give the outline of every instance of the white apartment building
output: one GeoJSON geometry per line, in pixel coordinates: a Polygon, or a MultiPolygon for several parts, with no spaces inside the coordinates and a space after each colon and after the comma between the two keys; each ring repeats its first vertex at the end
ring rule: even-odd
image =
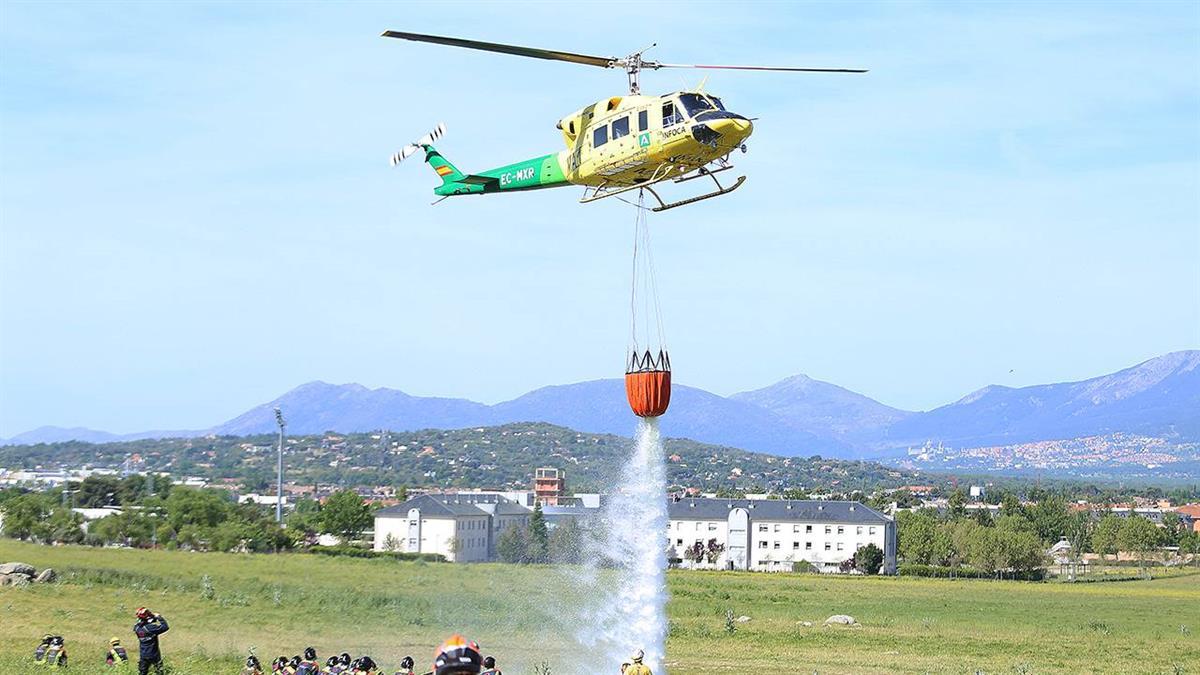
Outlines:
{"type": "Polygon", "coordinates": [[[669,503],[668,537],[676,560],[685,560],[684,551],[698,543],[706,546],[711,539],[725,548],[714,566],[720,569],[772,571],[792,571],[794,562],[806,561],[822,572],[837,572],[842,562],[850,559],[858,548],[873,543],[884,552],[883,574],[894,574],[896,570],[896,527],[893,519],[857,502],[832,501],[684,498],[669,503]]]}
{"type": "Polygon", "coordinates": [[[495,558],[495,544],[501,533],[511,526],[527,524],[532,510],[494,494],[461,493],[457,494],[428,494],[415,497],[401,504],[380,510],[375,515],[373,549],[379,551],[393,550],[398,552],[439,554],[453,562],[482,562],[495,558]]]}

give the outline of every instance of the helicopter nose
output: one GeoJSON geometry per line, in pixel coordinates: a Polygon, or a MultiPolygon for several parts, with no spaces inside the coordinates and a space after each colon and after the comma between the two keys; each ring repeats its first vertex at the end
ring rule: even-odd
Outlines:
{"type": "Polygon", "coordinates": [[[751,121],[745,118],[737,117],[730,117],[708,122],[714,131],[718,132],[721,136],[723,143],[733,145],[739,145],[752,134],[753,129],[753,125],[751,121]]]}

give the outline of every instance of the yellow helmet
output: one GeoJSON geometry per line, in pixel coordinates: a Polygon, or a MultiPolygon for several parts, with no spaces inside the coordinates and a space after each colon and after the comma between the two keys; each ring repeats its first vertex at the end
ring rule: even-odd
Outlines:
{"type": "Polygon", "coordinates": [[[120,639],[116,637],[112,637],[110,640],[110,645],[116,646],[120,643],[120,639]]]}

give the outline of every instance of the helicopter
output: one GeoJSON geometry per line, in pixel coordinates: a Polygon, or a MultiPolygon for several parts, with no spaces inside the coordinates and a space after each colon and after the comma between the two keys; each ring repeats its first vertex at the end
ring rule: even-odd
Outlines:
{"type": "Polygon", "coordinates": [[[728,110],[721,99],[698,88],[654,96],[642,95],[639,80],[640,71],[673,68],[795,72],[866,73],[866,69],[670,64],[644,59],[642,55],[656,44],[622,58],[604,57],[466,39],[387,30],[381,34],[385,37],[599,67],[626,70],[629,93],[601,99],[560,119],[556,126],[561,132],[566,149],[477,173],[463,173],[432,145],[447,131],[444,123],[391,156],[393,166],[419,151],[443,182],[433,192],[440,197],[434,204],[452,196],[534,190],[572,185],[585,187],[580,203],[588,203],[643,188],[659,202],[651,211],[667,210],[730,193],[743,184],[745,175],[724,186],[716,175],[732,169],[731,154],[736,150],[747,152],[746,141],[753,131],[753,119],[728,110]],[[717,185],[713,190],[680,200],[666,203],[653,187],[666,181],[682,183],[706,176],[717,185]]]}

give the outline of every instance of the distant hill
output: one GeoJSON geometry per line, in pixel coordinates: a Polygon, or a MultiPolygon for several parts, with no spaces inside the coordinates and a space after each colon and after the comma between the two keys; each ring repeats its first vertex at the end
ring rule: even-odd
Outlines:
{"type": "MultiPolygon", "coordinates": [[[[611,379],[542,388],[493,407],[463,399],[416,397],[389,388],[369,389],[357,384],[334,385],[322,382],[309,382],[206,432],[215,434],[240,435],[272,432],[275,428],[273,408],[277,406],[285,410],[289,433],[310,434],[328,431],[352,432],[377,429],[408,430],[432,428],[450,429],[521,422],[545,422],[590,433],[631,434],[636,424],[630,413],[622,380],[611,379]]],[[[839,455],[848,451],[844,443],[795,429],[773,413],[751,404],[727,399],[699,389],[677,385],[673,388],[671,411],[662,420],[663,434],[783,455],[839,455]]]]}
{"type": "MultiPolygon", "coordinates": [[[[518,423],[450,430],[434,429],[384,433],[326,433],[289,436],[285,456],[287,479],[301,484],[390,485],[529,489],[537,466],[554,466],[565,470],[570,491],[611,489],[629,455],[632,442],[627,436],[591,434],[542,423],[518,423]]],[[[141,469],[211,479],[230,479],[256,490],[271,484],[276,466],[275,435],[262,434],[249,436],[222,436],[109,442],[101,444],[69,442],[40,445],[11,445],[0,448],[0,466],[31,468],[35,466],[120,466],[129,456],[138,455],[141,469]]],[[[842,490],[893,487],[911,483],[940,484],[944,479],[875,463],[813,458],[787,458],[668,437],[664,441],[667,477],[671,484],[709,490],[736,489],[753,491],[799,487],[842,490]]]]}
{"type": "MultiPolygon", "coordinates": [[[[670,409],[660,422],[664,435],[788,456],[804,455],[843,456],[850,449],[842,442],[795,428],[773,412],[745,402],[728,399],[697,388],[673,385],[670,409]]],[[[493,406],[497,423],[529,421],[542,421],[588,432],[629,435],[634,427],[622,380],[609,379],[538,389],[513,400],[493,406]]]]}
{"type": "MultiPolygon", "coordinates": [[[[1015,388],[988,386],[948,405],[926,412],[902,411],[838,386],[798,375],[758,390],[723,397],[692,387],[675,385],[670,410],[661,422],[665,435],[786,456],[863,457],[893,456],[926,444],[970,448],[1109,435],[1117,432],[1186,443],[1200,439],[1200,350],[1171,353],[1109,375],[1078,382],[1015,388]]],[[[275,428],[272,407],[283,407],[291,434],[346,433],[386,429],[402,431],[480,427],[520,422],[546,422],[585,432],[630,435],[634,427],[620,379],[545,387],[493,406],[462,399],[411,396],[399,390],[317,382],[305,384],[224,423],[202,431],[141,433],[121,436],[93,430],[44,427],[4,441],[10,444],[48,443],[74,439],[95,442],[212,434],[237,435],[272,433],[275,428]]]]}
{"type": "Polygon", "coordinates": [[[870,443],[877,449],[919,446],[927,441],[959,447],[974,447],[1104,435],[1118,432],[1193,440],[1200,439],[1200,350],[1171,353],[1108,375],[1077,382],[1013,388],[994,385],[985,387],[951,404],[896,422],[870,443]]]}
{"type": "Polygon", "coordinates": [[[845,440],[870,439],[877,430],[888,427],[917,413],[893,408],[850,390],[800,374],[761,389],[734,394],[731,399],[752,404],[771,411],[795,428],[823,436],[845,440]]]}
{"type": "Polygon", "coordinates": [[[399,390],[384,388],[370,389],[359,384],[337,385],[316,381],[296,387],[276,399],[253,408],[235,418],[210,429],[207,433],[230,435],[246,435],[275,432],[276,424],[273,408],[279,407],[283,409],[290,434],[314,434],[329,431],[350,432],[382,429],[409,430],[428,428],[459,428],[491,424],[493,418],[490,408],[486,405],[462,399],[411,396],[399,390]]]}

